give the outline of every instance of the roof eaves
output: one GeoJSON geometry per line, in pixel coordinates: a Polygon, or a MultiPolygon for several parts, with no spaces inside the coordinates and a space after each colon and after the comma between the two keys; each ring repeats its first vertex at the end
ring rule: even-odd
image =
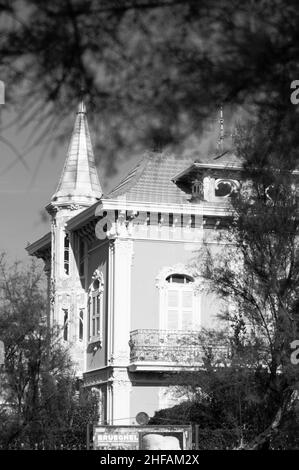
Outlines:
{"type": "Polygon", "coordinates": [[[66,225],[67,230],[71,231],[76,230],[82,227],[92,220],[95,216],[95,211],[97,207],[101,202],[101,200],[99,200],[89,207],[82,211],[78,214],[70,219],[68,221],[66,225]]]}
{"type": "Polygon", "coordinates": [[[25,248],[29,255],[34,255],[36,252],[42,250],[40,249],[45,249],[50,246],[51,246],[51,232],[48,232],[48,233],[36,241],[30,244],[25,248]]]}

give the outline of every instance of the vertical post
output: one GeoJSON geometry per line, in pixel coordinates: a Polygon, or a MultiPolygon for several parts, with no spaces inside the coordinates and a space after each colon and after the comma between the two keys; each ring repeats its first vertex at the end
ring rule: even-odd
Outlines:
{"type": "Polygon", "coordinates": [[[195,450],[198,450],[199,444],[199,425],[197,424],[195,424],[195,450]]]}
{"type": "Polygon", "coordinates": [[[86,427],[86,449],[89,450],[90,450],[90,424],[88,423],[86,427]]]}

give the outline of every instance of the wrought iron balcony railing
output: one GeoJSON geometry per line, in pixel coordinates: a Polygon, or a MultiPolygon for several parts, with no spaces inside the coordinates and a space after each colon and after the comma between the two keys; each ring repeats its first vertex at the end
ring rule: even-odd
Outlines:
{"type": "Polygon", "coordinates": [[[158,364],[170,365],[180,367],[199,367],[204,365],[204,358],[209,356],[219,361],[225,360],[229,355],[229,349],[227,346],[213,345],[203,347],[200,341],[198,331],[163,330],[153,329],[139,329],[131,332],[130,337],[130,364],[139,364],[139,366],[152,364],[152,370],[154,370],[154,364],[158,364]]]}

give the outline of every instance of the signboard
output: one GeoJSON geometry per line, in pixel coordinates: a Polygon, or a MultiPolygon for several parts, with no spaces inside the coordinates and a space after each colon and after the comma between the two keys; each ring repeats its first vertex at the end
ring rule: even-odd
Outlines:
{"type": "Polygon", "coordinates": [[[191,426],[158,426],[154,425],[140,426],[99,426],[95,425],[93,431],[93,448],[96,450],[190,450],[192,447],[192,431],[191,426]]]}

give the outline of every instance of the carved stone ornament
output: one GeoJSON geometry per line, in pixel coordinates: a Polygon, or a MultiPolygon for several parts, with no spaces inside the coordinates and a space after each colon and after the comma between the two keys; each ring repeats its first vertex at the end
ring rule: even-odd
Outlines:
{"type": "Polygon", "coordinates": [[[99,290],[99,292],[103,292],[104,288],[104,277],[102,272],[98,267],[94,272],[92,276],[92,283],[90,287],[90,291],[95,290],[94,287],[94,283],[95,281],[99,281],[99,285],[96,290],[99,290]]]}
{"type": "MultiPolygon", "coordinates": [[[[161,269],[161,270],[156,278],[156,287],[161,288],[170,286],[169,285],[169,284],[166,280],[167,277],[174,274],[180,274],[185,275],[190,277],[194,277],[194,274],[192,270],[185,265],[181,263],[168,267],[165,267],[161,269]]],[[[194,284],[197,285],[199,281],[197,280],[199,279],[194,278],[194,284]]]]}
{"type": "Polygon", "coordinates": [[[113,369],[112,374],[109,380],[109,382],[113,383],[114,386],[118,386],[118,387],[122,386],[127,387],[129,386],[130,388],[131,384],[130,379],[129,379],[127,370],[126,368],[124,369],[113,369]]]}
{"type": "Polygon", "coordinates": [[[78,204],[72,204],[68,206],[67,205],[67,209],[72,211],[74,210],[78,210],[83,208],[85,207],[78,204]]]}

